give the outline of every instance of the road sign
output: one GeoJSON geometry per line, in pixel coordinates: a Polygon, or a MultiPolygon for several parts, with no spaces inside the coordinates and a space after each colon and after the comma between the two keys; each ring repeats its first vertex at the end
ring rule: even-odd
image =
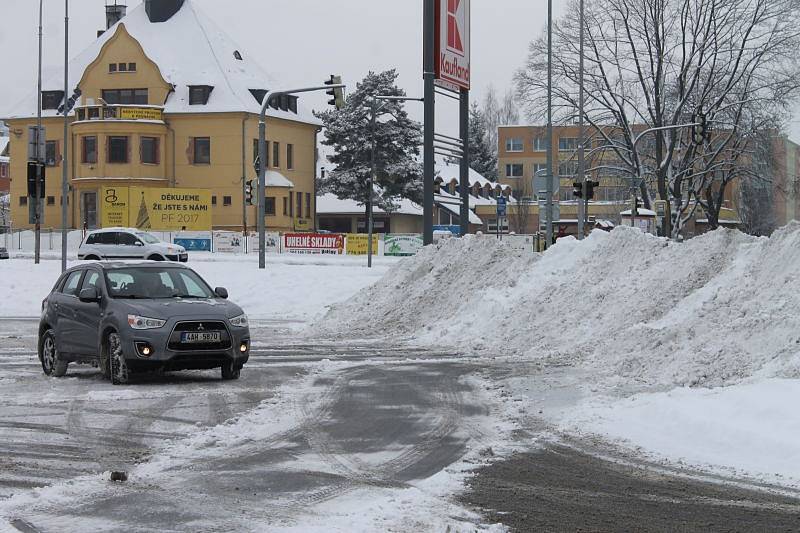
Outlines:
{"type": "Polygon", "coordinates": [[[436,48],[435,77],[467,90],[470,90],[470,0],[436,0],[436,31],[435,44],[436,48]]]}
{"type": "Polygon", "coordinates": [[[497,198],[497,218],[505,217],[507,213],[507,200],[505,196],[502,195],[497,198]]]}

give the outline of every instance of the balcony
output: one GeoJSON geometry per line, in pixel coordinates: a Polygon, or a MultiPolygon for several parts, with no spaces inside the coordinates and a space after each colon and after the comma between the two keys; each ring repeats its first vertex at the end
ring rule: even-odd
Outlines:
{"type": "Polygon", "coordinates": [[[76,122],[97,121],[131,121],[155,123],[164,123],[163,116],[164,106],[139,105],[105,104],[104,103],[79,106],[75,108],[76,122]]]}

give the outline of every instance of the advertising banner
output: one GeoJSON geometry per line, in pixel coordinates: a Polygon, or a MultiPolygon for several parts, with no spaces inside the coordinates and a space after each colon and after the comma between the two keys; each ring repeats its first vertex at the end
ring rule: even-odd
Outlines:
{"type": "Polygon", "coordinates": [[[344,235],[338,234],[289,233],[283,235],[283,252],[287,253],[302,254],[337,254],[341,255],[344,251],[345,239],[344,235]]]}
{"type": "Polygon", "coordinates": [[[459,88],[470,90],[470,0],[436,0],[436,30],[435,43],[436,47],[435,78],[459,88]]]}
{"type": "Polygon", "coordinates": [[[116,227],[124,227],[128,226],[129,220],[129,191],[127,187],[104,187],[101,191],[100,197],[101,207],[101,228],[116,227]]]}
{"type": "MultiPolygon", "coordinates": [[[[281,235],[277,232],[265,232],[265,253],[280,253],[281,235]]],[[[259,238],[257,232],[249,232],[247,243],[247,248],[250,253],[258,253],[259,249],[259,238]]]]}
{"type": "Polygon", "coordinates": [[[245,253],[245,239],[241,232],[217,231],[213,231],[213,244],[214,252],[231,253],[245,253]]]}
{"type": "Polygon", "coordinates": [[[144,108],[120,107],[118,110],[118,119],[137,120],[152,120],[159,121],[163,120],[163,112],[161,109],[153,108],[144,108]]]}
{"type": "Polygon", "coordinates": [[[130,187],[129,226],[141,229],[149,229],[167,231],[210,231],[212,226],[211,207],[211,191],[203,189],[145,188],[130,187]]]}
{"type": "Polygon", "coordinates": [[[384,238],[384,255],[389,256],[414,256],[423,246],[423,237],[419,234],[387,234],[384,238]]]}
{"type": "MultiPolygon", "coordinates": [[[[367,255],[368,251],[368,235],[364,234],[346,234],[346,255],[367,255]]],[[[372,251],[373,255],[378,255],[379,247],[379,242],[378,235],[373,235],[372,251]]]]}

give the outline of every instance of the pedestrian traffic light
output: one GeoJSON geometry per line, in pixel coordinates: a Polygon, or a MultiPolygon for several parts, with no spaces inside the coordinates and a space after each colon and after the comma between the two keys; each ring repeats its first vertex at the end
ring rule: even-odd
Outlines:
{"type": "Polygon", "coordinates": [[[246,182],[245,189],[245,200],[248,205],[254,205],[253,198],[253,194],[254,190],[255,180],[251,180],[246,182]]]}
{"type": "Polygon", "coordinates": [[[577,198],[582,198],[583,196],[583,185],[581,182],[577,181],[573,183],[573,196],[577,198]]]}
{"type": "Polygon", "coordinates": [[[594,189],[600,186],[600,182],[589,179],[589,180],[586,181],[586,185],[587,199],[591,200],[592,199],[594,198],[594,189]]]}
{"type": "MultiPolygon", "coordinates": [[[[333,98],[327,102],[330,105],[336,107],[337,110],[341,110],[345,106],[344,91],[342,87],[333,87],[325,92],[325,93],[333,98]]],[[[339,85],[343,82],[341,76],[331,75],[329,80],[324,82],[325,85],[339,85]]]]}

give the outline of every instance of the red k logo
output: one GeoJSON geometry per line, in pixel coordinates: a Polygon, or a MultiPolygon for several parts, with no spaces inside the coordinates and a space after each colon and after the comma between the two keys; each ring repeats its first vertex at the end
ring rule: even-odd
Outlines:
{"type": "Polygon", "coordinates": [[[448,48],[464,56],[464,46],[462,36],[462,30],[464,26],[465,15],[462,0],[447,0],[448,4],[447,11],[447,38],[448,48]]]}

